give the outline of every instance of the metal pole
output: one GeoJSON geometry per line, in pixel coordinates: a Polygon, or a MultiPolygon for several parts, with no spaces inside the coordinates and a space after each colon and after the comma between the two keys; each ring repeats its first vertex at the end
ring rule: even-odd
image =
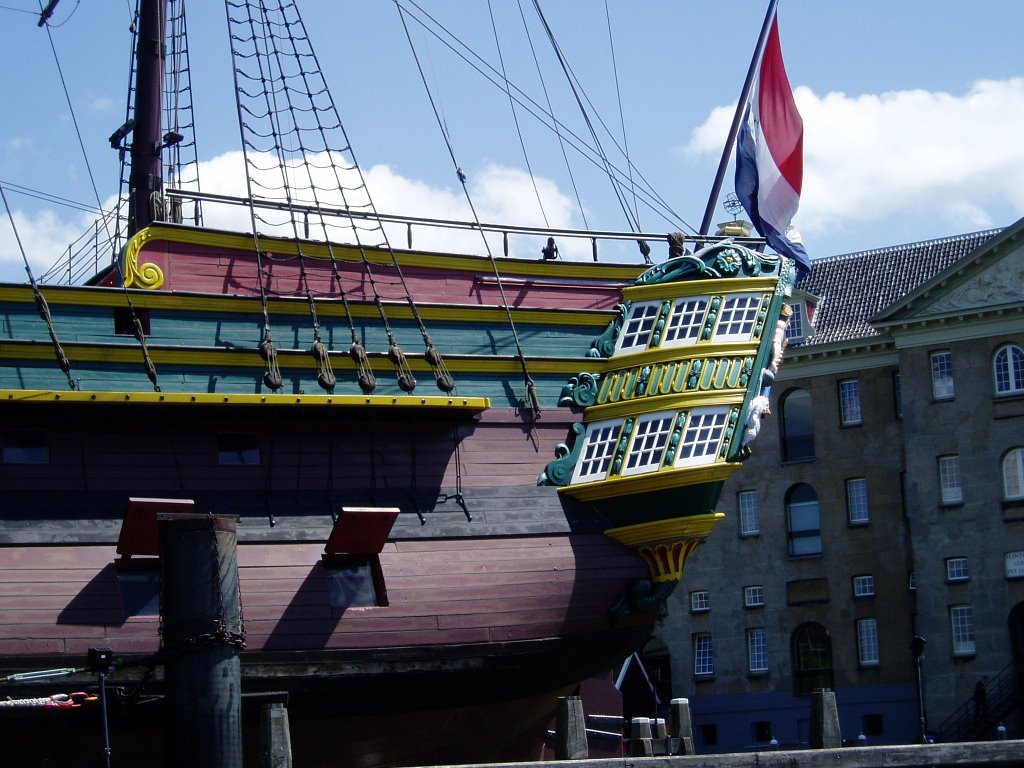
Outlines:
{"type": "Polygon", "coordinates": [[[702,222],[699,234],[707,236],[721,189],[741,120],[752,85],[753,77],[757,67],[777,5],[778,0],[770,0],[753,56],[751,60],[719,165],[716,176],[702,222]]]}
{"type": "Polygon", "coordinates": [[[109,738],[105,683],[105,673],[101,672],[98,674],[100,693],[101,717],[102,721],[104,762],[105,768],[110,768],[111,762],[111,750],[109,738]]]}

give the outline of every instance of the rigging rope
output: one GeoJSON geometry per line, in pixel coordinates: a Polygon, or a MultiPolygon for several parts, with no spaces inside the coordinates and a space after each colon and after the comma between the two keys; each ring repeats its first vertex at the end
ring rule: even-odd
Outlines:
{"type": "MultiPolygon", "coordinates": [[[[236,84],[240,77],[277,97],[278,92],[287,101],[289,124],[283,127],[271,108],[256,112],[241,100],[259,97],[242,86],[236,88],[251,199],[253,186],[258,186],[270,196],[284,192],[292,226],[296,227],[292,210],[297,190],[313,196],[332,261],[332,272],[341,290],[341,278],[328,230],[331,226],[323,213],[320,194],[328,191],[341,197],[345,210],[369,210],[373,225],[360,228],[351,216],[348,221],[372,297],[388,340],[388,357],[395,366],[400,389],[410,393],[416,386],[415,378],[387,317],[382,289],[386,284],[376,272],[367,249],[371,247],[387,251],[395,280],[392,285],[399,286],[425,344],[425,359],[432,368],[438,388],[449,393],[455,385],[442,356],[433,343],[410,292],[397,257],[374,206],[355,155],[325,83],[303,23],[294,2],[281,2],[268,11],[269,2],[260,4],[263,17],[258,35],[249,10],[249,37],[232,34],[232,54],[236,64],[236,84]],[[267,151],[277,155],[277,167],[261,167],[257,162],[261,144],[270,139],[274,144],[267,151]],[[282,174],[284,181],[280,187],[272,187],[254,178],[256,174],[273,170],[282,174]],[[258,78],[243,72],[241,64],[254,57],[261,71],[258,78]],[[301,188],[287,178],[288,169],[297,170],[300,165],[304,175],[301,188]],[[333,173],[334,187],[320,187],[317,179],[326,173],[333,173]],[[269,70],[271,63],[279,66],[273,78],[264,73],[264,59],[269,70]],[[346,184],[339,174],[339,170],[353,174],[354,183],[346,184]],[[332,146],[328,133],[340,133],[341,145],[332,146]],[[293,150],[287,150],[280,139],[286,136],[295,142],[293,150]],[[365,242],[371,232],[381,239],[371,246],[365,242]],[[286,69],[281,56],[290,56],[290,68],[286,69]],[[238,50],[244,45],[252,48],[249,53],[238,50]],[[270,122],[262,131],[257,125],[270,122]],[[331,120],[326,126],[322,114],[331,120]]],[[[342,289],[353,340],[350,354],[357,363],[361,388],[376,384],[364,350],[358,341],[342,289]]],[[[233,18],[231,10],[241,5],[227,0],[229,28],[244,22],[233,18]]]]}
{"type": "Polygon", "coordinates": [[[636,189],[633,174],[633,165],[630,159],[629,150],[623,111],[618,69],[611,23],[609,3],[605,0],[605,12],[613,72],[614,76],[620,123],[623,139],[624,154],[633,198],[632,212],[639,230],[639,218],[636,189]]]}
{"type": "Polygon", "coordinates": [[[501,298],[502,306],[506,313],[516,349],[516,356],[520,364],[526,390],[526,407],[529,408],[535,421],[540,417],[541,410],[535,384],[529,372],[510,306],[507,300],[495,257],[480,223],[473,201],[468,189],[466,175],[457,160],[452,143],[442,123],[432,94],[429,88],[406,21],[404,10],[399,2],[395,0],[395,4],[430,102],[444,138],[448,150],[468,203],[475,222],[479,230],[494,273],[501,298]]]}
{"type": "Polygon", "coordinates": [[[12,226],[17,243],[22,255],[25,267],[33,292],[39,314],[45,323],[49,334],[56,358],[59,366],[66,376],[70,390],[76,390],[76,384],[70,373],[70,363],[59,342],[54,328],[50,311],[47,302],[39,289],[20,238],[12,213],[7,201],[3,186],[0,186],[0,194],[12,226]]]}
{"type": "Polygon", "coordinates": [[[506,92],[508,96],[511,112],[527,169],[531,182],[546,228],[550,228],[550,224],[537,186],[515,107],[515,102],[512,96],[500,43],[491,0],[488,0],[488,9],[493,33],[506,92]]]}

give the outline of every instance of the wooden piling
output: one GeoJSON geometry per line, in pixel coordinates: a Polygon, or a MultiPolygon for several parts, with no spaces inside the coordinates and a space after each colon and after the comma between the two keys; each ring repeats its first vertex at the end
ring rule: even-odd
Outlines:
{"type": "Polygon", "coordinates": [[[288,710],[280,701],[263,705],[261,712],[260,753],[260,768],[292,768],[292,758],[288,710]]]}
{"type": "Polygon", "coordinates": [[[585,717],[583,710],[582,699],[578,696],[559,697],[557,711],[555,753],[556,759],[563,760],[585,759],[589,757],[589,750],[587,741],[585,717]]]}
{"type": "Polygon", "coordinates": [[[164,654],[168,710],[168,764],[193,768],[242,768],[240,649],[244,638],[238,584],[236,518],[183,514],[158,516],[160,532],[162,648],[164,654]]]}

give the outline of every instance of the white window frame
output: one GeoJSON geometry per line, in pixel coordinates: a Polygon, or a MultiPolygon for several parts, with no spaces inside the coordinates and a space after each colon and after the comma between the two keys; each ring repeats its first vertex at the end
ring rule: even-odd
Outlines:
{"type": "Polygon", "coordinates": [[[960,458],[958,454],[949,454],[938,457],[938,462],[940,493],[941,503],[945,505],[959,504],[963,502],[963,491],[960,467],[960,458]]]}
{"type": "Polygon", "coordinates": [[[859,383],[859,379],[847,379],[839,382],[839,390],[841,425],[846,426],[856,426],[862,424],[862,412],[859,383]]]}
{"type": "Polygon", "coordinates": [[[636,420],[621,475],[629,476],[657,471],[661,467],[668,441],[671,435],[676,415],[676,411],[662,411],[651,414],[646,414],[636,420]]]}
{"type": "Polygon", "coordinates": [[[715,342],[736,342],[749,341],[756,326],[756,321],[763,299],[763,295],[759,293],[740,293],[726,295],[723,299],[715,329],[712,337],[715,342]]]}
{"type": "Polygon", "coordinates": [[[880,663],[879,642],[877,620],[873,618],[865,618],[856,620],[856,626],[858,657],[859,667],[877,667],[880,663]]]}
{"type": "Polygon", "coordinates": [[[850,478],[845,481],[847,506],[848,523],[852,526],[867,525],[870,521],[867,488],[867,482],[865,478],[850,478]]]}
{"type": "Polygon", "coordinates": [[[693,634],[694,670],[694,676],[710,676],[714,674],[714,660],[712,636],[711,633],[705,632],[693,634]]]}
{"type": "Polygon", "coordinates": [[[702,330],[706,321],[709,299],[705,296],[678,298],[674,303],[664,330],[662,347],[677,347],[693,345],[700,340],[702,330]]]}
{"type": "Polygon", "coordinates": [[[589,423],[584,439],[584,446],[576,465],[571,483],[595,482],[606,479],[620,438],[623,421],[620,419],[589,423]]]}
{"type": "Polygon", "coordinates": [[[1003,485],[1003,498],[1007,501],[1016,501],[1024,499],[1024,447],[1015,447],[1006,453],[1001,463],[1001,470],[1003,485]]]}
{"type": "Polygon", "coordinates": [[[969,581],[970,577],[969,571],[968,558],[961,556],[946,558],[945,562],[946,572],[946,581],[952,583],[969,581]]]}
{"type": "Polygon", "coordinates": [[[993,371],[995,390],[997,396],[1024,394],[1024,349],[1015,344],[1007,344],[998,349],[993,359],[993,371]]]}
{"type": "Polygon", "coordinates": [[[755,536],[760,534],[760,509],[759,496],[757,491],[746,490],[737,492],[737,505],[739,518],[740,536],[755,536]]]}
{"type": "Polygon", "coordinates": [[[706,590],[695,590],[690,593],[690,609],[691,613],[697,613],[708,612],[710,608],[709,592],[706,590]]]}
{"type": "Polygon", "coordinates": [[[949,610],[953,652],[953,656],[972,656],[976,654],[976,647],[972,607],[968,605],[952,605],[949,610]]]}
{"type": "Polygon", "coordinates": [[[933,400],[948,400],[955,398],[955,386],[953,374],[952,354],[950,350],[938,350],[929,354],[933,400]]]}
{"type": "Polygon", "coordinates": [[[785,338],[791,342],[802,341],[804,337],[804,332],[803,328],[804,324],[804,310],[805,306],[803,302],[800,302],[789,305],[792,313],[786,328],[785,338]]]}
{"type": "Polygon", "coordinates": [[[748,669],[749,673],[761,673],[768,672],[767,639],[767,631],[762,628],[747,629],[747,647],[748,669]]]}
{"type": "Polygon", "coordinates": [[[653,330],[661,309],[662,304],[661,300],[651,302],[640,302],[633,305],[616,342],[616,352],[624,353],[642,351],[648,348],[653,330]]]}
{"type": "Polygon", "coordinates": [[[858,598],[875,597],[875,588],[874,579],[872,574],[860,574],[852,577],[853,598],[858,598]]]}
{"type": "Polygon", "coordinates": [[[763,607],[765,604],[764,585],[751,585],[743,587],[744,605],[745,608],[750,608],[763,607]]]}
{"type": "Polygon", "coordinates": [[[722,444],[727,432],[729,411],[729,406],[696,407],[687,414],[674,465],[676,467],[693,466],[716,463],[722,444]]]}

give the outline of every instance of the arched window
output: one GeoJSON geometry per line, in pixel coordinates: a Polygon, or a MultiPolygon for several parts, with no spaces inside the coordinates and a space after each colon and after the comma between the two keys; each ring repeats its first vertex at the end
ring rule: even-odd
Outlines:
{"type": "Polygon", "coordinates": [[[819,507],[816,492],[809,484],[797,484],[791,488],[786,497],[787,530],[789,545],[789,555],[795,557],[822,554],[822,544],[819,507]]]}
{"type": "Polygon", "coordinates": [[[794,632],[791,638],[791,647],[795,694],[811,694],[815,689],[834,689],[834,683],[831,640],[825,627],[815,622],[807,622],[799,626],[794,632]]]}
{"type": "Polygon", "coordinates": [[[1024,393],[1024,349],[1017,345],[1009,344],[998,349],[994,358],[994,369],[995,391],[997,395],[1019,394],[1024,393]]]}
{"type": "Polygon", "coordinates": [[[1012,449],[1005,454],[1002,461],[1002,472],[1004,500],[1019,500],[1024,499],[1024,448],[1017,447],[1012,449]]]}
{"type": "Polygon", "coordinates": [[[813,421],[810,394],[804,389],[794,389],[787,393],[782,400],[782,452],[784,461],[793,461],[813,459],[815,455],[814,444],[813,421]]]}

